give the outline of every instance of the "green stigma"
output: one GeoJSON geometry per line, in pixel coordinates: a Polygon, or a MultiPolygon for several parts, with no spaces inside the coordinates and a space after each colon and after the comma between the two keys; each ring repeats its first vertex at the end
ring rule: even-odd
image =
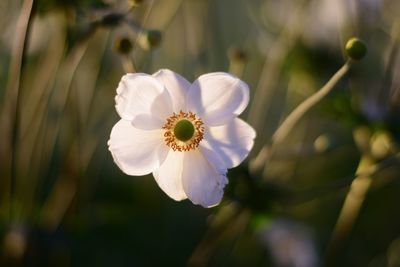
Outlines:
{"type": "Polygon", "coordinates": [[[193,137],[195,130],[195,128],[193,124],[189,120],[183,119],[176,123],[176,124],[174,128],[174,134],[177,139],[184,142],[189,140],[193,137]]]}

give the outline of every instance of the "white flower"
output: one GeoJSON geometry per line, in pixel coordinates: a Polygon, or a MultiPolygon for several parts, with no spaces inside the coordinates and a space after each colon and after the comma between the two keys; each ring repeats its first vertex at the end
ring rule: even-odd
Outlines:
{"type": "Polygon", "coordinates": [[[246,107],[249,101],[249,90],[247,85],[239,79],[229,74],[220,72],[206,74],[201,76],[192,84],[178,74],[165,69],[151,75],[141,73],[129,74],[123,76],[117,88],[116,109],[122,119],[113,127],[108,145],[115,162],[123,172],[129,175],[143,175],[151,173],[162,190],[173,199],[178,201],[188,198],[194,203],[208,208],[219,204],[222,198],[224,186],[228,183],[226,175],[228,168],[232,168],[240,164],[246,157],[253,146],[255,135],[253,128],[237,117],[246,107]]]}

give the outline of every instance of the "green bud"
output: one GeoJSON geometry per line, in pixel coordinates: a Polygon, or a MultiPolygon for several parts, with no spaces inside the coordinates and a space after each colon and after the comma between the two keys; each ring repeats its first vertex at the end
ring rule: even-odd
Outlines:
{"type": "Polygon", "coordinates": [[[114,47],[117,52],[121,54],[129,54],[131,51],[133,47],[133,45],[131,41],[128,37],[120,37],[122,38],[118,38],[115,40],[114,47]]]}
{"type": "Polygon", "coordinates": [[[160,45],[162,38],[162,34],[160,31],[156,30],[146,30],[140,34],[139,39],[139,43],[141,47],[147,50],[149,50],[157,47],[160,45]]]}
{"type": "Polygon", "coordinates": [[[190,140],[193,136],[195,131],[195,127],[194,126],[189,120],[184,119],[182,120],[181,120],[175,125],[174,130],[174,134],[177,139],[184,142],[190,140]]]}
{"type": "Polygon", "coordinates": [[[353,37],[347,41],[345,48],[347,54],[351,59],[356,60],[360,60],[365,56],[367,52],[367,48],[365,43],[361,40],[357,38],[353,37]]]}
{"type": "Polygon", "coordinates": [[[149,43],[151,48],[152,48],[156,47],[160,45],[162,39],[162,35],[160,31],[156,30],[148,30],[147,33],[147,39],[149,43]]]}

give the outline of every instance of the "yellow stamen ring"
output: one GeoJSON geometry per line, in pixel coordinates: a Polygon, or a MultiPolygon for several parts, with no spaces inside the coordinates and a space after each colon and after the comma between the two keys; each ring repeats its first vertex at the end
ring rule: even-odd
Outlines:
{"type": "Polygon", "coordinates": [[[163,127],[162,127],[165,131],[164,135],[165,139],[166,145],[170,147],[175,151],[186,151],[193,150],[197,148],[204,135],[204,129],[202,120],[193,113],[180,111],[179,113],[173,113],[167,120],[163,127]]]}

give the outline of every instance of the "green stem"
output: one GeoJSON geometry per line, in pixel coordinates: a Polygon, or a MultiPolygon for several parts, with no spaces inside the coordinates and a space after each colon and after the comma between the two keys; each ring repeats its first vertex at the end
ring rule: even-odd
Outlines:
{"type": "Polygon", "coordinates": [[[259,153],[250,163],[250,167],[251,171],[256,172],[262,169],[265,164],[265,162],[271,154],[275,146],[283,141],[302,116],[311,108],[315,105],[327,95],[334,87],[339,81],[349,70],[351,65],[351,61],[347,61],[332,77],[323,87],[304,101],[292,111],[289,115],[278,128],[275,132],[272,137],[271,143],[265,145],[259,153]]]}
{"type": "Polygon", "coordinates": [[[338,82],[348,71],[350,67],[350,62],[348,61],[341,67],[323,87],[315,93],[308,98],[293,110],[276,131],[272,138],[272,144],[275,145],[280,143],[288,134],[303,115],[312,107],[325,97],[334,87],[338,82]]]}

